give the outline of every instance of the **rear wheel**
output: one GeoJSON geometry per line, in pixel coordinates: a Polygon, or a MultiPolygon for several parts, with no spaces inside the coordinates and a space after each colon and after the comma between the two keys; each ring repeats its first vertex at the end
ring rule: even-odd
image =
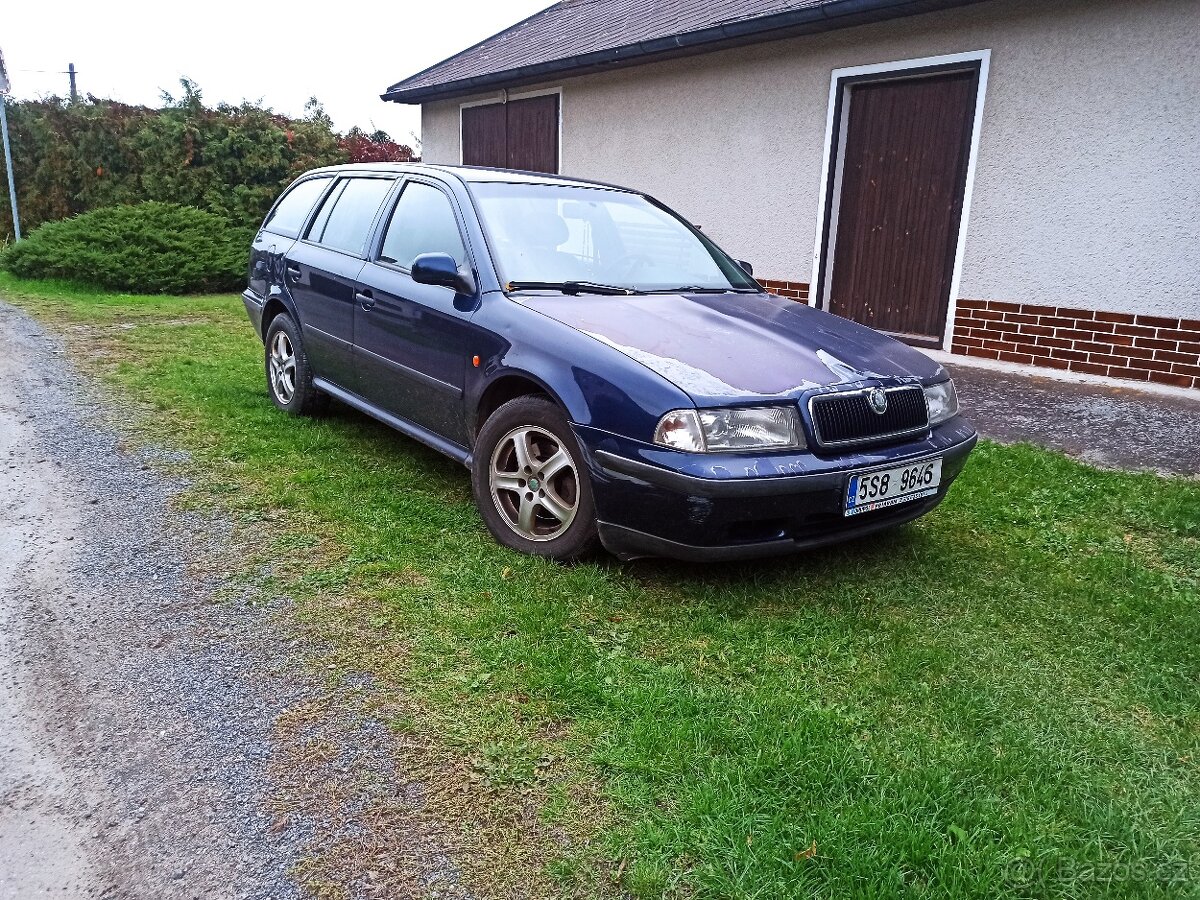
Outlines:
{"type": "Polygon", "coordinates": [[[472,479],[476,502],[491,533],[502,544],[521,551],[562,561],[576,560],[596,550],[598,542],[591,486],[581,453],[564,413],[551,401],[539,396],[520,396],[496,410],[481,429],[475,448],[472,479]]]}
{"type": "Polygon", "coordinates": [[[265,367],[269,394],[276,407],[290,414],[312,416],[322,414],[328,406],[329,397],[313,386],[313,374],[300,339],[299,328],[289,315],[280,314],[271,321],[265,340],[265,367]]]}

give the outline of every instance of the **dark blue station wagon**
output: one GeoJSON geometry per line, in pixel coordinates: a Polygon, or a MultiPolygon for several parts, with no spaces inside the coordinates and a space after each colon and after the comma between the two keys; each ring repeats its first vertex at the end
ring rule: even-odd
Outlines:
{"type": "Polygon", "coordinates": [[[763,291],[749,272],[688,222],[642,193],[602,184],[511,171],[409,164],[339,166],[310,172],[292,184],[275,205],[254,241],[245,305],[264,344],[268,389],[275,405],[290,414],[318,414],[332,397],[469,466],[478,508],[495,539],[512,548],[561,560],[576,559],[602,546],[623,559],[648,556],[709,560],[775,555],[856,537],[917,518],[940,503],[977,440],[944,369],[919,351],[871,329],[763,291]]]}

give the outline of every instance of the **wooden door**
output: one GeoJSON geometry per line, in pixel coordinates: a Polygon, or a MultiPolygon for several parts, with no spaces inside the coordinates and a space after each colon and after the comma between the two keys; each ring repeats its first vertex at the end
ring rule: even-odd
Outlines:
{"type": "Polygon", "coordinates": [[[509,168],[557,174],[559,167],[558,153],[559,139],[559,95],[552,94],[512,101],[507,104],[507,163],[509,168]]]}
{"type": "Polygon", "coordinates": [[[461,112],[462,118],[462,161],[464,165],[505,167],[507,158],[507,130],[505,105],[497,103],[478,106],[464,107],[461,112]]]}
{"type": "Polygon", "coordinates": [[[832,259],[827,308],[837,314],[920,343],[940,342],[944,331],[961,217],[978,79],[973,70],[913,78],[850,85],[840,192],[830,238],[832,259]]]}
{"type": "Polygon", "coordinates": [[[556,174],[559,168],[559,95],[551,94],[499,103],[462,108],[462,152],[464,164],[535,171],[556,174]]]}

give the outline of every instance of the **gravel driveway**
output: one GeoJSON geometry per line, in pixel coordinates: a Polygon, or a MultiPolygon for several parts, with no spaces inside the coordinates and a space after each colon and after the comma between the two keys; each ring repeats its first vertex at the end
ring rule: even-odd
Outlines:
{"type": "MultiPolygon", "coordinates": [[[[94,410],[113,407],[78,389],[79,379],[56,341],[14,308],[0,303],[0,588],[0,897],[290,897],[301,895],[290,874],[304,855],[364,829],[353,815],[311,808],[295,777],[280,776],[280,733],[274,726],[282,711],[316,703],[318,693],[300,663],[305,654],[283,625],[286,600],[234,595],[198,571],[220,571],[221,554],[231,552],[221,522],[173,512],[170,500],[184,486],[162,476],[148,458],[128,455],[94,410]]],[[[343,749],[326,772],[306,766],[303,783],[374,783],[393,798],[414,786],[398,784],[383,729],[334,711],[334,721],[315,724],[298,740],[321,739],[343,749]]],[[[388,840],[422,861],[415,879],[438,896],[462,896],[447,857],[418,833],[399,828],[388,840]]],[[[373,798],[342,790],[353,810],[371,810],[373,798]]],[[[354,890],[353,895],[414,896],[407,890],[354,890]]]]}
{"type": "Polygon", "coordinates": [[[299,827],[276,832],[263,804],[273,790],[266,775],[275,717],[297,698],[299,679],[287,679],[283,640],[269,612],[244,602],[210,603],[210,585],[188,573],[193,561],[222,551],[214,522],[171,515],[168,502],[179,487],[118,450],[116,437],[91,417],[57,345],[23,315],[0,308],[0,542],[0,896],[273,897],[298,896],[288,876],[305,835],[299,827]]]}

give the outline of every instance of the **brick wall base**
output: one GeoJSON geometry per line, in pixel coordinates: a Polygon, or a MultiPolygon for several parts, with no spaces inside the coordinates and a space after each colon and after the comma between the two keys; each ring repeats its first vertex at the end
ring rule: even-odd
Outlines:
{"type": "MultiPolygon", "coordinates": [[[[999,301],[958,300],[952,347],[952,353],[1062,370],[1200,389],[1200,320],[1104,312],[999,301]]],[[[757,278],[758,282],[771,293],[808,303],[810,285],[806,283],[757,278]]]]}
{"type": "Polygon", "coordinates": [[[798,300],[807,303],[809,298],[809,285],[805,283],[756,278],[759,284],[769,292],[786,298],[798,300]]]}
{"type": "Polygon", "coordinates": [[[1200,320],[1103,312],[997,301],[958,300],[952,346],[954,353],[1083,373],[1200,389],[1200,320]]]}

